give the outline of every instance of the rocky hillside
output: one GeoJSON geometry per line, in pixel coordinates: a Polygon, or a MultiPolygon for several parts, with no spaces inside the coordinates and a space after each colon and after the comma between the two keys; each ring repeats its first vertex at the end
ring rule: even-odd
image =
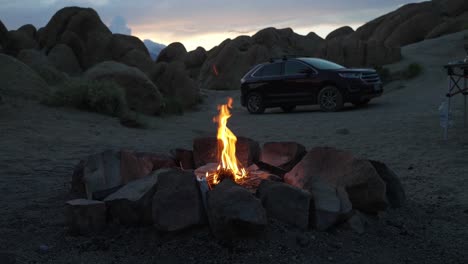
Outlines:
{"type": "MultiPolygon", "coordinates": [[[[208,51],[200,47],[190,52],[180,43],[172,43],[162,50],[156,59],[152,59],[147,47],[141,40],[136,37],[112,33],[92,8],[69,7],[59,10],[43,28],[37,29],[32,25],[25,25],[16,30],[8,31],[0,21],[0,52],[17,59],[42,75],[53,76],[52,81],[45,80],[55,85],[62,80],[73,76],[87,78],[94,67],[102,67],[103,62],[112,61],[116,63],[105,64],[106,79],[115,79],[122,84],[122,66],[132,67],[133,76],[124,76],[128,83],[123,84],[128,97],[140,96],[144,94],[153,94],[151,98],[159,102],[147,100],[141,103],[153,105],[142,112],[158,114],[168,101],[174,102],[186,109],[193,107],[199,100],[199,88],[210,89],[239,89],[239,79],[251,67],[272,57],[277,57],[288,54],[326,58],[348,66],[378,66],[401,60],[400,47],[415,42],[462,30],[468,27],[468,0],[435,0],[426,2],[406,5],[390,13],[373,20],[354,31],[351,27],[343,27],[331,32],[324,40],[313,32],[305,36],[296,33],[290,28],[282,29],[268,28],[261,30],[252,36],[240,36],[234,39],[227,39],[219,45],[208,51]],[[139,92],[133,93],[130,87],[132,82],[146,85],[136,88],[139,92]],[[147,78],[153,85],[147,85],[147,78]]],[[[126,98],[139,107],[137,98],[126,98]]]]}

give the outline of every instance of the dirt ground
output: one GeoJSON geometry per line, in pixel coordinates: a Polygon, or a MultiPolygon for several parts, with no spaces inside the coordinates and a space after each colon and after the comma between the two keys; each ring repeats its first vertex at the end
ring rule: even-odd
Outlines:
{"type": "Polygon", "coordinates": [[[390,68],[400,68],[411,62],[417,62],[424,66],[424,74],[410,81],[390,84],[382,97],[375,100],[366,108],[356,109],[350,106],[338,113],[321,113],[316,106],[299,108],[295,113],[284,114],[278,109],[272,109],[263,115],[250,115],[239,104],[239,92],[204,91],[204,102],[197,111],[178,116],[149,119],[151,128],[142,130],[122,127],[117,120],[106,116],[74,110],[53,108],[14,98],[4,98],[6,103],[0,106],[0,263],[7,263],[8,258],[14,258],[19,263],[294,263],[468,263],[468,128],[463,127],[462,99],[457,97],[454,115],[454,127],[450,130],[448,142],[442,140],[438,109],[446,89],[446,75],[441,66],[449,61],[464,58],[463,39],[468,32],[456,34],[408,46],[403,49],[404,60],[390,68]],[[216,242],[206,226],[176,234],[162,234],[149,227],[133,228],[110,226],[104,234],[91,237],[72,237],[66,233],[64,221],[64,203],[69,197],[69,182],[74,165],[83,157],[110,148],[126,148],[156,152],[166,152],[175,147],[191,148],[193,137],[216,134],[216,124],[212,123],[212,118],[216,113],[216,104],[224,103],[229,95],[234,98],[235,107],[228,125],[236,135],[250,137],[262,143],[270,141],[295,141],[303,144],[308,148],[327,145],[352,151],[358,156],[383,161],[399,175],[405,188],[408,200],[403,208],[391,210],[369,219],[365,233],[361,234],[342,228],[326,232],[311,231],[303,232],[272,220],[264,237],[254,240],[237,241],[230,245],[216,242]],[[347,129],[349,133],[341,133],[341,129],[347,129]]]}

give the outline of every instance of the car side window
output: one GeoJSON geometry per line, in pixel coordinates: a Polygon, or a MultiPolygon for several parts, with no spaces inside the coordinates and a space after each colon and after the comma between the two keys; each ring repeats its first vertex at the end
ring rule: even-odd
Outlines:
{"type": "Polygon", "coordinates": [[[281,63],[271,63],[273,64],[269,64],[265,65],[254,74],[255,77],[277,76],[281,75],[281,63]]]}
{"type": "Polygon", "coordinates": [[[304,64],[299,62],[293,61],[287,61],[285,64],[285,75],[296,75],[309,73],[311,70],[311,68],[304,64]]]}

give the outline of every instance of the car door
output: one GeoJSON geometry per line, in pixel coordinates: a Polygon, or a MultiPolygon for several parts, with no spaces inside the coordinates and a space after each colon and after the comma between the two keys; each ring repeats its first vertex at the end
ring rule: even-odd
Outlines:
{"type": "Polygon", "coordinates": [[[318,86],[317,71],[311,67],[304,63],[299,61],[286,61],[284,67],[284,78],[283,89],[289,91],[289,95],[290,99],[298,103],[309,103],[313,102],[314,98],[314,94],[316,86],[318,86]]]}
{"type": "Polygon", "coordinates": [[[272,104],[276,103],[281,100],[282,95],[281,91],[282,83],[282,72],[283,62],[273,62],[275,63],[266,64],[256,72],[253,75],[254,77],[259,79],[259,85],[261,82],[261,87],[258,87],[262,94],[266,104],[272,104]]]}

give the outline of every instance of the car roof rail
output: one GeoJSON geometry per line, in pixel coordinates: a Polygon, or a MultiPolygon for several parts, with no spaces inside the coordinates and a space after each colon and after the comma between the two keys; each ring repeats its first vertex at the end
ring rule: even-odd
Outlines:
{"type": "Polygon", "coordinates": [[[302,56],[294,55],[284,55],[281,57],[273,57],[269,59],[270,63],[280,61],[282,60],[283,61],[289,60],[287,59],[291,58],[295,58],[300,57],[302,56]]]}

